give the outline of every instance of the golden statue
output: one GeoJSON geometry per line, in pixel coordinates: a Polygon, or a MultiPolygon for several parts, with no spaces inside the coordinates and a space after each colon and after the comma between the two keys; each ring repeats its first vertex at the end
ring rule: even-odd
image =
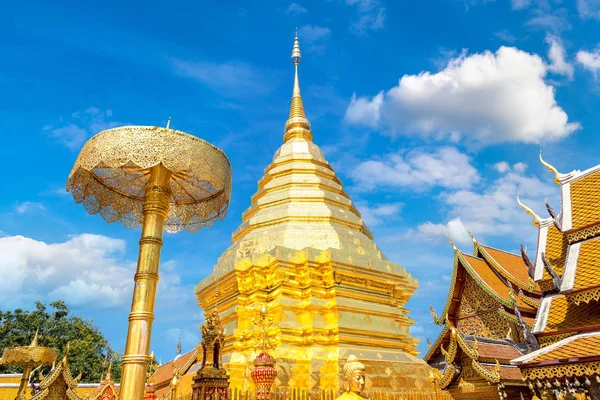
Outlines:
{"type": "Polygon", "coordinates": [[[336,400],[362,400],[369,399],[361,394],[365,387],[366,374],[365,373],[365,366],[360,362],[358,360],[356,356],[350,355],[348,358],[346,363],[343,368],[344,380],[344,393],[336,400]]]}

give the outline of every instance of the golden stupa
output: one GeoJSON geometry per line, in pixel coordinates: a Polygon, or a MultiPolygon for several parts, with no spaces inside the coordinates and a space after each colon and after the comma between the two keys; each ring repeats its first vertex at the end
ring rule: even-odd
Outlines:
{"type": "Polygon", "coordinates": [[[298,66],[301,60],[299,42],[296,34],[292,55],[295,77],[289,117],[284,128],[284,143],[275,153],[272,163],[268,166],[248,209],[243,213],[242,223],[232,236],[232,245],[221,255],[213,272],[196,286],[195,292],[200,305],[205,310],[217,306],[226,332],[223,360],[230,375],[232,390],[254,390],[249,371],[257,354],[260,332],[252,322],[265,303],[273,322],[268,331],[278,371],[275,388],[312,393],[319,392],[339,393],[342,382],[340,371],[349,355],[354,354],[367,366],[367,386],[372,392],[381,389],[398,392],[411,391],[429,393],[434,390],[429,377],[430,366],[415,356],[418,341],[411,336],[408,327],[414,323],[403,307],[417,287],[417,282],[399,265],[389,261],[375,243],[372,235],[318,146],[314,144],[311,126],[305,114],[298,79],[298,66]]]}

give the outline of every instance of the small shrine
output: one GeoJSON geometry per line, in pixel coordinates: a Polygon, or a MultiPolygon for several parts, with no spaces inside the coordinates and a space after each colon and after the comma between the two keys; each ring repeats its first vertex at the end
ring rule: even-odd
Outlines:
{"type": "MultiPolygon", "coordinates": [[[[221,323],[218,309],[215,307],[211,312],[206,314],[205,321],[201,328],[202,336],[202,340],[197,349],[202,355],[201,367],[193,378],[192,393],[192,400],[203,400],[207,399],[222,400],[229,400],[230,396],[229,385],[229,375],[223,366],[222,357],[222,350],[224,347],[225,331],[221,323]]],[[[216,296],[218,299],[218,291],[216,296]]]]}

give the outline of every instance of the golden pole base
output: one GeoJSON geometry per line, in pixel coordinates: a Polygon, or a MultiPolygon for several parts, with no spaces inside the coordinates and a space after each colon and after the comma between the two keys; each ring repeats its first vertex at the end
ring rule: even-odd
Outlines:
{"type": "Polygon", "coordinates": [[[121,377],[119,400],[142,400],[144,395],[145,381],[148,364],[150,360],[150,343],[152,322],[154,318],[154,309],[157,285],[159,279],[158,275],[164,225],[169,210],[170,200],[169,181],[171,177],[171,172],[160,164],[151,168],[150,178],[146,190],[143,212],[144,214],[137,269],[133,294],[125,352],[122,362],[122,379],[121,377]]]}

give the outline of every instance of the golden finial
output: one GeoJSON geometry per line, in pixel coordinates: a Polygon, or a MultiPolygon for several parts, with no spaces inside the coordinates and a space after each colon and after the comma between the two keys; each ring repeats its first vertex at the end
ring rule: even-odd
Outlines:
{"type": "Polygon", "coordinates": [[[166,124],[166,129],[170,129],[170,127],[171,117],[168,117],[167,126],[166,124]]]}
{"type": "Polygon", "coordinates": [[[465,226],[465,228],[468,234],[471,238],[474,244],[477,244],[477,241],[473,234],[472,234],[468,228],[468,227],[465,226]]]}
{"type": "Polygon", "coordinates": [[[427,336],[426,341],[426,342],[428,349],[430,349],[432,345],[431,344],[429,339],[427,336]]]}
{"type": "Polygon", "coordinates": [[[533,219],[533,225],[537,227],[539,227],[539,222],[540,220],[536,213],[529,207],[525,205],[520,201],[520,197],[518,193],[517,196],[517,201],[520,207],[521,206],[527,213],[528,214],[532,215],[533,219]]]}
{"type": "Polygon", "coordinates": [[[67,357],[69,353],[70,349],[70,342],[67,342],[66,350],[62,361],[63,365],[66,364],[67,360],[67,357]]]}
{"type": "Polygon", "coordinates": [[[36,329],[36,332],[32,341],[29,347],[37,347],[38,345],[38,337],[39,329],[36,329]]]}
{"type": "Polygon", "coordinates": [[[557,184],[561,184],[560,178],[560,174],[556,168],[542,159],[542,150],[540,150],[539,158],[541,163],[548,169],[548,171],[553,173],[554,175],[554,182],[557,184]]]}
{"type": "Polygon", "coordinates": [[[302,59],[300,50],[298,34],[298,28],[296,28],[296,32],[293,49],[291,58],[292,62],[295,66],[298,66],[301,62],[302,59]]]}
{"type": "Polygon", "coordinates": [[[295,68],[295,74],[292,101],[291,101],[289,117],[285,125],[284,132],[284,140],[287,141],[291,139],[299,138],[308,140],[312,140],[311,126],[306,117],[300,90],[298,74],[298,65],[301,63],[302,59],[299,43],[298,32],[296,31],[292,53],[291,60],[295,68]]]}
{"type": "Polygon", "coordinates": [[[430,305],[430,313],[434,320],[435,321],[439,320],[439,318],[434,309],[432,305],[430,305]]]}
{"type": "Polygon", "coordinates": [[[109,365],[108,370],[106,375],[105,380],[111,380],[111,373],[113,360],[111,359],[109,363],[109,365]]]}
{"type": "Polygon", "coordinates": [[[445,234],[446,237],[448,241],[452,246],[455,251],[457,250],[457,249],[454,243],[451,239],[448,234],[445,234]]]}

